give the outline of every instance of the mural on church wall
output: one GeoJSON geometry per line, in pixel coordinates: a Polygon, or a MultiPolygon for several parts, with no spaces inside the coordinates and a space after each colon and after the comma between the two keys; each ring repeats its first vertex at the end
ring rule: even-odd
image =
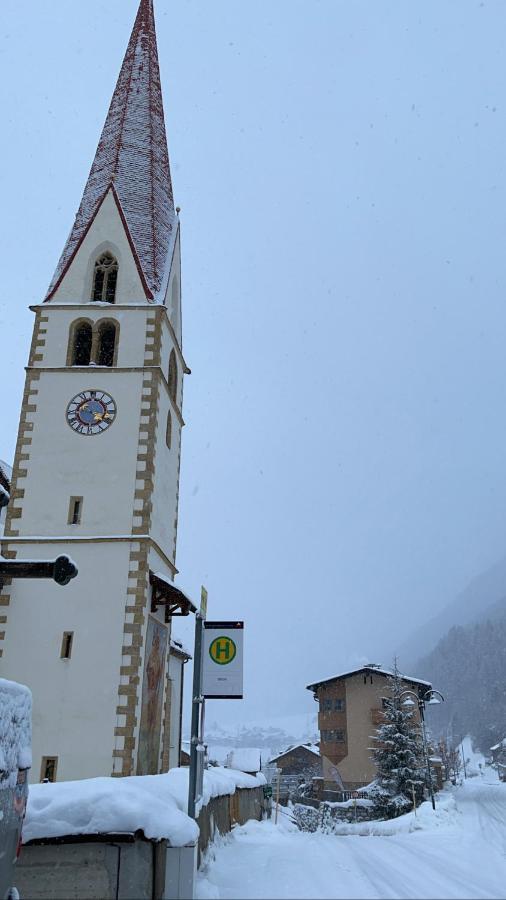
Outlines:
{"type": "Polygon", "coordinates": [[[153,617],[149,615],[147,628],[142,693],[141,712],[137,769],[137,774],[142,775],[158,773],[159,769],[163,698],[167,651],[168,631],[166,626],[153,617]]]}

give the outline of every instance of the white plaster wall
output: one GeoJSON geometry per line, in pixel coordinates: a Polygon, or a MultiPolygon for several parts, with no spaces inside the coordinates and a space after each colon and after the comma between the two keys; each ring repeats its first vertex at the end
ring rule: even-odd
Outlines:
{"type": "Polygon", "coordinates": [[[181,267],[180,244],[180,235],[178,231],[176,239],[167,291],[165,297],[164,304],[167,308],[169,312],[169,317],[180,347],[182,346],[181,300],[181,267]]]}
{"type": "Polygon", "coordinates": [[[169,735],[169,769],[179,766],[179,755],[182,735],[181,734],[180,712],[181,706],[181,697],[183,686],[183,660],[171,654],[169,661],[169,682],[171,690],[171,715],[169,735]]]}
{"type": "Polygon", "coordinates": [[[175,521],[177,505],[179,447],[181,438],[181,427],[172,406],[166,387],[162,381],[160,388],[158,419],[159,425],[155,439],[155,466],[151,533],[156,542],[160,545],[169,558],[173,561],[174,555],[175,521]],[[172,435],[171,448],[167,448],[166,437],[167,414],[170,410],[172,420],[172,435]]]}
{"type": "Polygon", "coordinates": [[[42,372],[38,382],[37,411],[28,416],[34,423],[27,477],[20,480],[19,486],[25,490],[22,518],[15,520],[21,535],[35,536],[88,535],[125,535],[131,533],[134,499],[139,422],[143,373],[89,368],[62,372],[42,372]],[[100,389],[109,393],[116,402],[117,414],[111,426],[101,434],[90,436],[76,434],[66,422],[66,409],[69,401],[83,389],[100,389]],[[70,495],[84,497],[81,525],[67,525],[70,495]]]}
{"type": "Polygon", "coordinates": [[[183,386],[183,366],[172,336],[169,329],[165,316],[162,320],[161,339],[161,346],[160,355],[161,367],[166,380],[168,380],[169,366],[170,356],[173,348],[176,355],[177,371],[178,376],[177,381],[177,393],[176,395],[178,408],[181,410],[182,406],[183,386]]]}
{"type": "Polygon", "coordinates": [[[79,319],[88,319],[94,323],[104,319],[117,321],[120,327],[118,349],[117,367],[142,367],[144,363],[146,332],[146,320],[150,307],[123,309],[113,304],[100,304],[89,302],[78,306],[64,309],[45,304],[42,308],[44,316],[48,316],[49,321],[42,324],[46,330],[44,347],[36,349],[43,356],[42,361],[35,363],[35,367],[65,367],[67,363],[67,354],[71,324],[79,319]]]}
{"type": "Polygon", "coordinates": [[[0,663],[1,676],[27,684],[33,692],[33,754],[32,781],[39,781],[42,756],[59,756],[57,780],[76,779],[111,774],[118,687],[120,679],[121,654],[130,544],[126,542],[90,544],[9,544],[18,551],[18,558],[51,558],[67,552],[78,564],[79,574],[68,586],[61,587],[50,581],[13,581],[11,604],[7,610],[8,619],[4,655],[0,663]],[[71,660],[60,659],[63,631],[75,631],[71,660]]]}
{"type": "Polygon", "coordinates": [[[109,190],[91,226],[65,276],[50,302],[83,303],[91,298],[93,266],[98,256],[108,250],[115,256],[119,264],[118,278],[116,299],[118,303],[136,303],[146,300],[146,296],[113,193],[109,190]]]}

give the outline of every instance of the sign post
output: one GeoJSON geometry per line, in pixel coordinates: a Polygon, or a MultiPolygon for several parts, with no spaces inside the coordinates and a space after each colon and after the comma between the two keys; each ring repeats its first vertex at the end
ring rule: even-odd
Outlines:
{"type": "Polygon", "coordinates": [[[205,699],[243,699],[243,622],[206,622],[207,608],[207,590],[202,588],[200,608],[195,619],[195,640],[192,703],[188,811],[189,817],[196,818],[197,808],[203,792],[204,757],[205,753],[204,738],[205,699]]]}
{"type": "Polygon", "coordinates": [[[201,799],[203,789],[204,747],[202,741],[203,736],[204,700],[202,693],[202,640],[207,609],[207,590],[202,586],[201,593],[201,604],[195,618],[195,634],[191,729],[188,810],[189,817],[196,818],[196,804],[201,799]]]}

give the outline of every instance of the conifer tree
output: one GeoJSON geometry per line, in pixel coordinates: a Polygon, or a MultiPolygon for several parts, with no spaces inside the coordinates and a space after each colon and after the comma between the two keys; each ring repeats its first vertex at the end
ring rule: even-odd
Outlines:
{"type": "Polygon", "coordinates": [[[423,795],[423,786],[425,782],[423,752],[420,729],[414,716],[414,708],[403,706],[401,695],[405,689],[395,660],[393,675],[389,679],[389,695],[385,702],[384,721],[376,730],[372,751],[377,770],[376,784],[372,796],[376,814],[388,818],[392,818],[413,808],[413,788],[418,799],[423,795]]]}

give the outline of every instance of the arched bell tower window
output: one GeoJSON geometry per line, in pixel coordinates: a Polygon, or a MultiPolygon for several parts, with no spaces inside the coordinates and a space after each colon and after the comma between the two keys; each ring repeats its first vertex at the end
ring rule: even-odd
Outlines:
{"type": "Polygon", "coordinates": [[[96,355],[96,364],[99,366],[105,366],[112,367],[114,364],[116,341],[116,324],[110,321],[100,322],[98,328],[98,339],[96,355]]]}
{"type": "Polygon", "coordinates": [[[175,352],[173,349],[170,354],[168,376],[168,383],[169,393],[174,403],[177,403],[177,398],[178,376],[177,365],[175,352]]]}
{"type": "Polygon", "coordinates": [[[89,365],[91,360],[92,340],[92,325],[88,322],[80,322],[74,328],[71,337],[71,344],[70,365],[75,366],[85,366],[89,365]]]}
{"type": "Polygon", "coordinates": [[[101,302],[115,303],[118,269],[118,264],[116,259],[107,251],[97,259],[94,266],[93,281],[92,300],[101,302]]]}

